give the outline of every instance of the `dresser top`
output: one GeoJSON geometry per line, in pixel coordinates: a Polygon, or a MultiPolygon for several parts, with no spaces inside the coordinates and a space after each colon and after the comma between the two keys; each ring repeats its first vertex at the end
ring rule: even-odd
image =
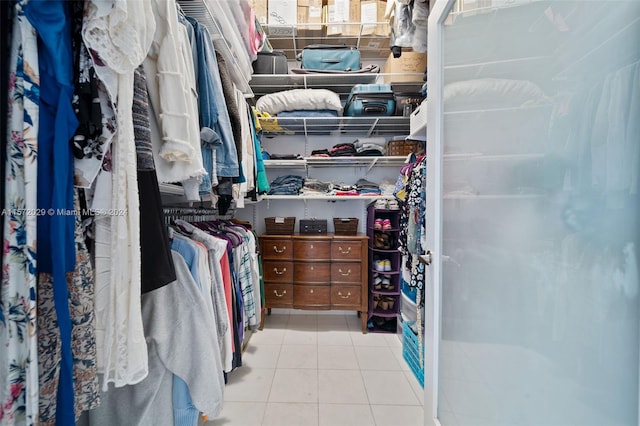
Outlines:
{"type": "Polygon", "coordinates": [[[350,235],[321,234],[299,234],[281,235],[263,234],[258,236],[261,238],[275,239],[290,240],[333,240],[364,240],[368,239],[368,236],[364,234],[350,235]]]}

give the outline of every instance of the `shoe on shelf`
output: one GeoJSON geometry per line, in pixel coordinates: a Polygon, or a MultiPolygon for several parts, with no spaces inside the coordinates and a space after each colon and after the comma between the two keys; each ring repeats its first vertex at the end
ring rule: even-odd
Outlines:
{"type": "Polygon", "coordinates": [[[385,271],[386,263],[386,261],[382,259],[380,260],[376,260],[374,263],[374,267],[376,271],[383,272],[385,271]]]}
{"type": "Polygon", "coordinates": [[[382,230],[388,230],[392,229],[392,227],[391,223],[389,219],[384,219],[382,222],[382,230]]]}
{"type": "Polygon", "coordinates": [[[378,296],[374,296],[373,299],[373,307],[374,311],[379,305],[380,301],[380,297],[378,296]]]}
{"type": "Polygon", "coordinates": [[[386,305],[388,310],[393,310],[395,303],[395,299],[391,297],[385,297],[384,299],[385,305],[386,305]]]}
{"type": "Polygon", "coordinates": [[[386,259],[382,261],[383,263],[383,271],[387,272],[392,271],[391,261],[388,259],[386,259]]]}
{"type": "Polygon", "coordinates": [[[397,210],[399,209],[399,205],[397,201],[398,200],[392,199],[391,200],[387,200],[386,207],[387,205],[387,209],[393,210],[397,210]]]}
{"type": "Polygon", "coordinates": [[[379,199],[375,201],[374,207],[377,209],[387,209],[387,200],[383,199],[379,199]]]}
{"type": "Polygon", "coordinates": [[[374,229],[381,230],[383,229],[383,220],[379,218],[374,220],[374,229]]]}

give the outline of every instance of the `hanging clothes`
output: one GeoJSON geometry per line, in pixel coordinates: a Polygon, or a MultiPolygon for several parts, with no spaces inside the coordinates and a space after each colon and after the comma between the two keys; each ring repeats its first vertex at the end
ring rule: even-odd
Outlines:
{"type": "Polygon", "coordinates": [[[147,352],[140,311],[141,278],[140,261],[140,219],[134,134],[132,113],[133,101],[134,71],[144,59],[151,45],[155,31],[155,20],[149,2],[123,1],[108,4],[98,1],[92,1],[88,4],[83,37],[88,48],[95,53],[106,67],[95,69],[107,88],[112,101],[118,99],[116,112],[118,131],[111,150],[112,184],[112,198],[110,207],[116,214],[96,220],[96,314],[98,338],[98,366],[104,374],[103,390],[111,381],[117,386],[138,383],[147,376],[147,352]],[[138,35],[131,40],[131,34],[138,35]]]}
{"type": "MultiPolygon", "coordinates": [[[[176,220],[176,224],[194,240],[203,243],[209,251],[209,261],[210,272],[213,280],[211,298],[214,305],[215,319],[217,326],[217,333],[219,345],[222,353],[223,366],[224,372],[232,371],[233,350],[231,325],[234,321],[230,320],[231,304],[231,283],[230,279],[225,280],[224,276],[229,274],[225,269],[224,259],[227,255],[227,242],[213,236],[185,221],[181,220],[176,220]]],[[[226,269],[230,263],[226,260],[226,269]]]]}
{"type": "Polygon", "coordinates": [[[0,284],[0,344],[3,349],[0,353],[0,424],[19,424],[34,425],[38,419],[38,377],[36,323],[36,216],[23,213],[37,210],[37,196],[38,142],[40,106],[39,85],[40,81],[37,40],[34,28],[24,14],[21,2],[16,5],[9,64],[8,109],[9,122],[6,143],[5,184],[4,205],[8,213],[3,215],[3,240],[2,277],[0,284]]]}
{"type": "Polygon", "coordinates": [[[117,388],[110,384],[109,389],[101,394],[102,403],[99,407],[88,412],[82,422],[89,425],[109,426],[134,425],[149,426],[164,425],[173,418],[172,385],[174,373],[187,383],[195,408],[211,418],[217,417],[222,407],[224,386],[221,372],[212,367],[220,364],[220,355],[217,349],[215,327],[201,314],[207,311],[207,302],[198,288],[184,259],[176,252],[172,252],[177,278],[175,282],[142,295],[142,313],[147,342],[149,347],[149,375],[141,382],[135,385],[117,388]],[[176,348],[190,349],[176,352],[176,348]]]}
{"type": "Polygon", "coordinates": [[[149,14],[155,19],[156,27],[151,46],[144,61],[150,104],[151,137],[155,164],[159,182],[165,183],[181,182],[188,201],[200,201],[198,188],[207,172],[203,166],[202,153],[200,149],[200,130],[198,122],[197,96],[193,58],[186,28],[178,22],[175,2],[162,0],[154,0],[147,2],[153,11],[149,14]]]}
{"type": "Polygon", "coordinates": [[[74,425],[74,407],[71,340],[71,323],[66,273],[75,270],[74,216],[60,212],[73,210],[73,157],[70,142],[75,133],[78,123],[72,105],[73,94],[73,70],[71,38],[71,18],[68,2],[59,1],[29,0],[24,6],[24,12],[38,35],[38,48],[40,75],[40,124],[38,136],[38,175],[37,188],[38,208],[48,213],[38,216],[38,271],[52,273],[55,308],[59,326],[62,355],[56,415],[58,424],[74,425]]]}
{"type": "Polygon", "coordinates": [[[244,200],[248,193],[256,190],[256,178],[257,170],[256,159],[257,159],[254,142],[249,119],[249,106],[246,101],[243,94],[239,89],[235,89],[234,92],[241,118],[240,123],[241,129],[240,138],[241,136],[242,156],[241,165],[246,181],[240,184],[240,195],[236,202],[236,208],[244,208],[244,200]]]}
{"type": "Polygon", "coordinates": [[[187,17],[194,30],[196,43],[198,47],[198,75],[200,79],[204,74],[209,73],[211,79],[210,83],[202,94],[204,98],[201,102],[201,107],[206,99],[208,108],[201,109],[201,113],[209,116],[204,119],[203,125],[212,124],[212,128],[220,138],[221,146],[216,149],[216,174],[220,177],[237,177],[239,173],[239,167],[238,154],[226,101],[221,74],[215,49],[208,30],[195,19],[187,17]],[[211,104],[215,105],[215,110],[211,110],[211,104]]]}
{"type": "Polygon", "coordinates": [[[251,129],[251,133],[254,141],[254,148],[256,163],[256,190],[257,194],[264,194],[269,192],[270,187],[262,155],[262,149],[260,144],[261,138],[262,130],[259,126],[259,121],[256,116],[257,110],[252,107],[248,114],[249,114],[249,121],[251,129]]]}
{"type": "MultiPolygon", "coordinates": [[[[214,310],[214,306],[211,299],[212,293],[212,287],[211,276],[204,271],[200,271],[201,264],[200,259],[200,253],[201,247],[195,243],[174,233],[174,237],[172,243],[172,249],[183,257],[199,290],[207,302],[207,310],[201,313],[206,317],[205,321],[213,325],[214,329],[218,329],[216,322],[214,310]]],[[[193,402],[187,383],[182,379],[174,374],[172,392],[174,423],[175,426],[197,426],[198,423],[199,413],[193,402]]],[[[222,373],[222,363],[208,366],[218,372],[222,373]]],[[[203,266],[208,269],[208,264],[203,266]]],[[[216,339],[213,343],[219,343],[216,339]]],[[[216,349],[220,352],[220,346],[216,349]]]]}
{"type": "Polygon", "coordinates": [[[71,0],[73,27],[74,75],[75,92],[73,100],[74,111],[79,122],[77,130],[73,140],[74,168],[74,185],[86,188],[90,186],[98,173],[104,157],[104,146],[102,142],[102,115],[99,91],[99,83],[92,60],[82,38],[82,32],[85,0],[71,0]]]}
{"type": "Polygon", "coordinates": [[[142,293],[154,290],[175,281],[175,273],[162,206],[162,200],[157,178],[153,156],[150,133],[148,97],[146,79],[143,66],[139,66],[135,72],[134,79],[133,118],[137,165],[138,189],[140,200],[141,288],[142,293]]]}
{"type": "MultiPolygon", "coordinates": [[[[73,362],[74,408],[76,421],[82,412],[99,406],[99,385],[97,375],[94,300],[94,275],[90,257],[84,239],[83,229],[80,214],[75,214],[75,225],[76,263],[74,272],[67,274],[67,281],[70,297],[70,309],[72,326],[71,343],[73,362]]],[[[38,289],[38,357],[40,381],[39,414],[40,426],[56,425],[58,386],[60,374],[61,345],[54,300],[53,285],[53,278],[51,274],[42,273],[39,278],[38,289]]],[[[75,211],[80,212],[79,196],[76,189],[75,211]]]]}
{"type": "MultiPolygon", "coordinates": [[[[13,30],[14,20],[14,2],[2,2],[0,5],[0,26],[4,29],[0,33],[0,84],[4,87],[9,87],[9,76],[11,39],[13,30]]],[[[0,91],[0,134],[4,138],[7,134],[8,117],[7,113],[8,109],[8,90],[0,91]]],[[[5,177],[6,146],[3,143],[0,152],[0,176],[5,177]]],[[[0,178],[0,207],[4,208],[5,181],[0,178]]],[[[0,238],[3,238],[3,229],[0,227],[0,238]]],[[[1,299],[1,291],[0,293],[0,301],[1,299]]]]}

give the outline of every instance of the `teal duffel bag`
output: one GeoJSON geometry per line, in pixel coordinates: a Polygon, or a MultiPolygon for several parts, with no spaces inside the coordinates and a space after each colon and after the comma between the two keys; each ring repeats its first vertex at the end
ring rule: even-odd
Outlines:
{"type": "Polygon", "coordinates": [[[351,71],[361,70],[361,62],[360,53],[356,47],[344,45],[309,45],[302,50],[301,57],[301,68],[305,69],[316,70],[351,71]]]}

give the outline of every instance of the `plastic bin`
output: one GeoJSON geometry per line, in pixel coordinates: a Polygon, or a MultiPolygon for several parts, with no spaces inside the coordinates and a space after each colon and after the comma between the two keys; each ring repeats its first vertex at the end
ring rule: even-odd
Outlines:
{"type": "Polygon", "coordinates": [[[423,355],[422,362],[420,362],[420,357],[418,336],[413,331],[410,326],[416,322],[404,321],[402,324],[403,336],[403,340],[402,344],[403,348],[403,357],[408,364],[421,386],[424,387],[424,345],[423,348],[423,355]]]}

